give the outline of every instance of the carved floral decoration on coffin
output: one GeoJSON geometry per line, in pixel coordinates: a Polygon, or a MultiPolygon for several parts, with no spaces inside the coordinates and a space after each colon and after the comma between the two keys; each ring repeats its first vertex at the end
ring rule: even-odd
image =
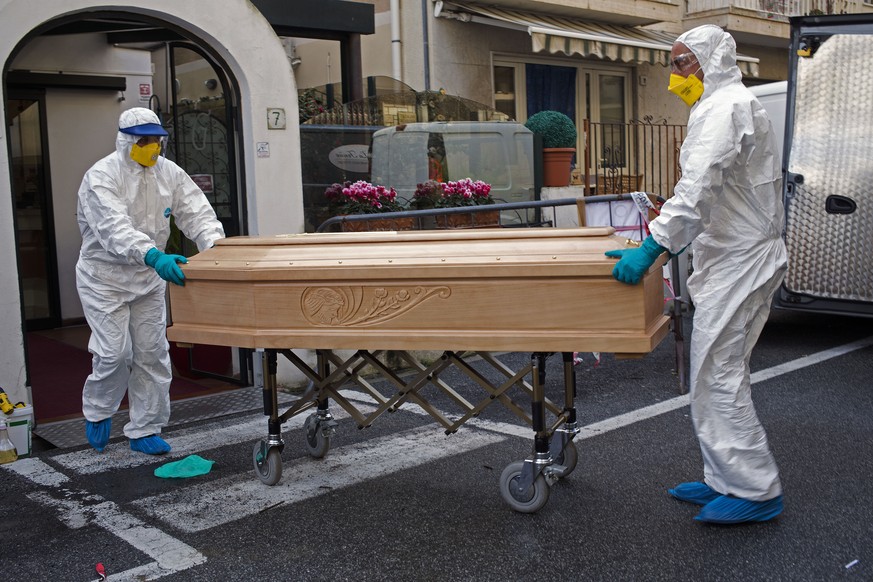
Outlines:
{"type": "Polygon", "coordinates": [[[368,288],[362,287],[310,287],[305,289],[301,297],[301,310],[307,321],[315,326],[370,326],[388,321],[408,312],[431,298],[447,299],[451,294],[451,289],[446,286],[425,287],[416,285],[415,287],[390,290],[383,287],[368,288]]]}

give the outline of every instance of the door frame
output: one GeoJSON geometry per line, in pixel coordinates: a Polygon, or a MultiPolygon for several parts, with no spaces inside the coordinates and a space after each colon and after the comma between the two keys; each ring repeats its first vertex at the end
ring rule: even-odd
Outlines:
{"type": "MultiPolygon", "coordinates": [[[[42,220],[45,231],[47,288],[49,308],[49,317],[26,319],[20,250],[19,225],[14,200],[15,192],[10,188],[12,211],[15,234],[16,258],[18,270],[18,282],[21,304],[21,317],[26,332],[56,328],[62,325],[54,215],[47,126],[46,93],[45,89],[33,88],[21,88],[9,84],[5,95],[7,116],[9,115],[8,103],[12,100],[32,99],[39,104],[39,119],[40,151],[42,159],[40,180],[44,191],[43,210],[42,220]]],[[[10,169],[12,167],[12,142],[8,139],[7,154],[10,169]]]]}

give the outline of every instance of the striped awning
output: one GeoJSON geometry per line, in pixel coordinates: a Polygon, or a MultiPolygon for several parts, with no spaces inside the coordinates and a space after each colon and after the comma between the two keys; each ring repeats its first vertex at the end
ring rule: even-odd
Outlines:
{"type": "MultiPolygon", "coordinates": [[[[565,17],[544,15],[465,2],[436,2],[435,16],[526,31],[532,37],[532,52],[593,57],[627,63],[644,63],[668,66],[672,47],[676,37],[666,33],[635,27],[598,23],[565,17]]],[[[738,67],[745,76],[757,77],[759,59],[737,54],[738,67]]]]}

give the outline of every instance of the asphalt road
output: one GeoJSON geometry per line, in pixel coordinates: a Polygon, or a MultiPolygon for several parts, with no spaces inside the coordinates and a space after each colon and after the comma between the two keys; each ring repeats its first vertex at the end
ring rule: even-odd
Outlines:
{"type": "MultiPolygon", "coordinates": [[[[505,580],[528,579],[616,580],[873,580],[873,481],[871,477],[873,438],[873,320],[774,311],[752,359],[754,400],[780,467],[785,494],[785,513],[769,523],[739,526],[711,526],[692,520],[698,508],[673,500],[664,490],[678,482],[701,478],[701,461],[685,397],[678,396],[671,336],[646,358],[620,361],[605,354],[597,366],[590,354],[577,369],[577,404],[584,431],[575,439],[580,461],[574,472],[551,487],[549,502],[536,514],[515,513],[501,498],[497,481],[505,466],[530,454],[533,433],[508,411],[496,405],[449,437],[414,405],[383,416],[364,431],[334,406],[340,425],[325,459],[310,459],[303,448],[302,416],[286,423],[283,478],[274,488],[261,484],[252,473],[252,445],[266,432],[266,420],[254,411],[172,429],[165,434],[175,451],[163,459],[130,452],[126,440],[114,440],[102,456],[87,448],[41,451],[32,459],[0,466],[0,570],[6,580],[98,580],[95,565],[101,562],[112,580],[505,580]],[[154,477],[155,467],[193,453],[216,462],[210,474],[180,481],[154,477]]],[[[547,392],[560,402],[563,380],[558,356],[548,359],[547,392]]],[[[529,354],[504,354],[499,359],[515,369],[527,363],[529,354]]],[[[473,383],[454,374],[448,383],[475,394],[473,383]]],[[[451,403],[435,394],[434,406],[451,412],[451,403]]]]}

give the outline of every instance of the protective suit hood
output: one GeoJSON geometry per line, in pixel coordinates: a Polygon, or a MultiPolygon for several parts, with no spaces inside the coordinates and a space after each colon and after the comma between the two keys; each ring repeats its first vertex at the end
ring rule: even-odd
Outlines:
{"type": "Polygon", "coordinates": [[[696,56],[704,74],[704,92],[700,101],[705,99],[719,88],[734,83],[741,83],[742,75],[736,63],[736,45],[732,36],[715,25],[708,24],[700,26],[686,32],[676,39],[686,45],[696,56]]]}
{"type": "Polygon", "coordinates": [[[119,155],[125,167],[137,171],[142,171],[146,169],[130,158],[131,147],[143,136],[154,136],[165,137],[169,134],[164,130],[158,117],[154,112],[146,108],[136,107],[122,112],[119,118],[119,129],[116,140],[116,151],[119,155]]]}

